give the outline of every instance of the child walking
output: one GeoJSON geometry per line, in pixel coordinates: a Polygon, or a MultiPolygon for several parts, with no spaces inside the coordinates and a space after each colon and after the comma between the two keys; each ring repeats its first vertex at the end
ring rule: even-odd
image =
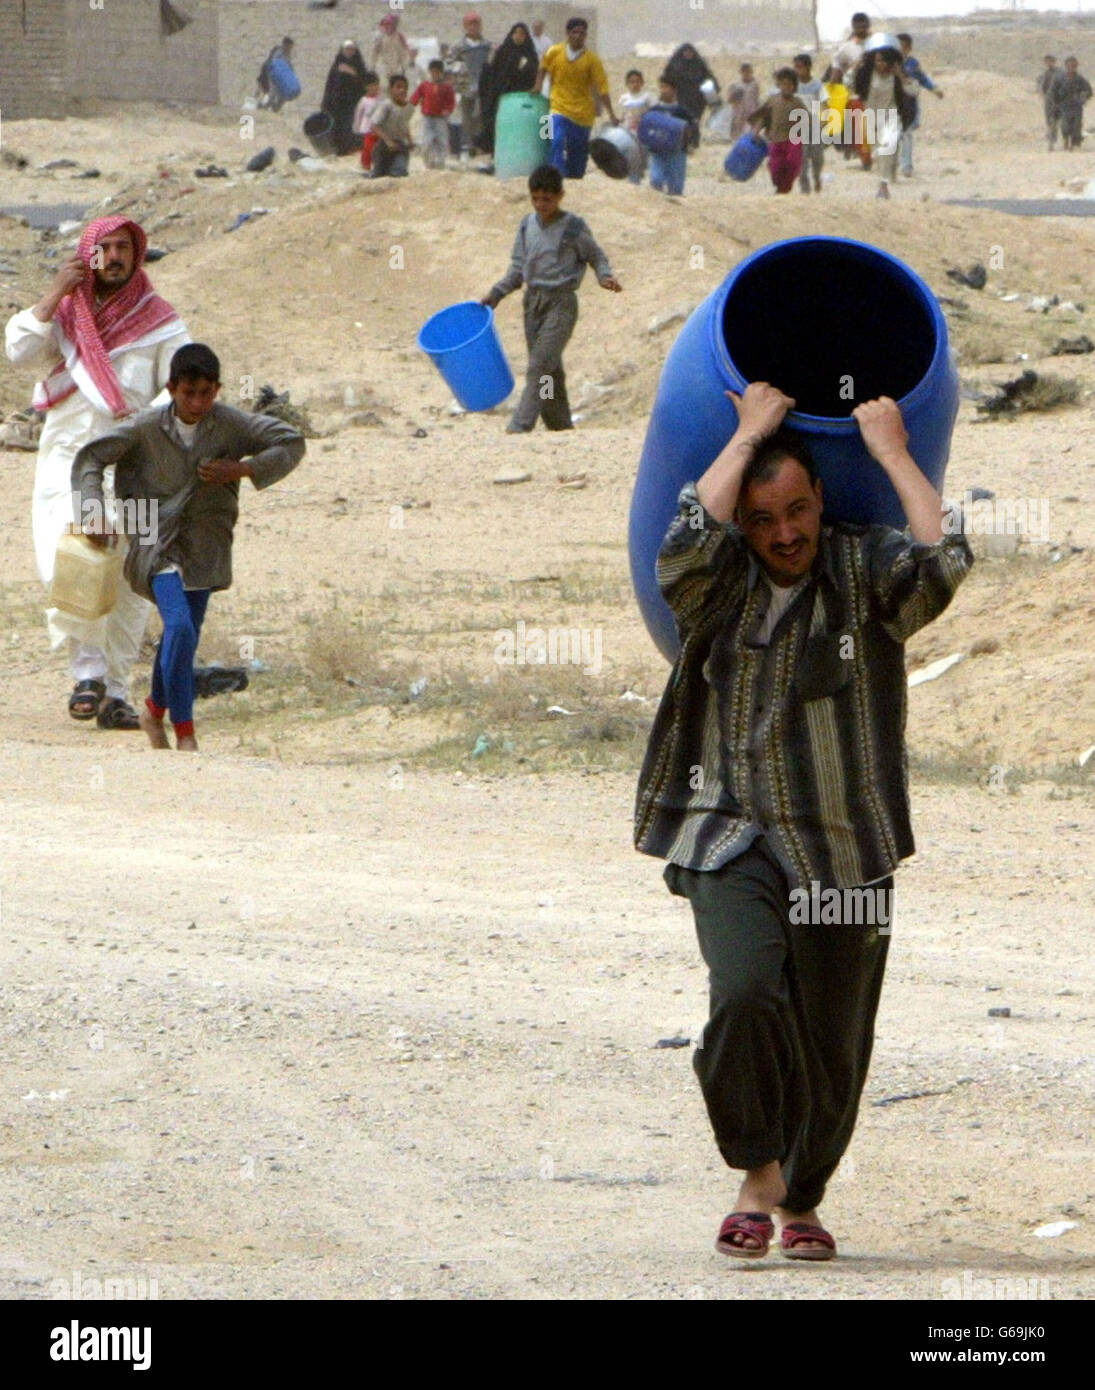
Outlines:
{"type": "Polygon", "coordinates": [[[775,73],[778,90],[767,98],[757,109],[750,119],[750,124],[766,134],[769,142],[768,156],[770,175],[777,194],[789,194],[801,171],[803,159],[803,146],[800,140],[792,140],[792,123],[796,112],[803,112],[805,117],[798,117],[795,123],[809,121],[809,110],[806,104],[796,93],[798,79],[793,68],[783,67],[775,73]]]}
{"type": "Polygon", "coordinates": [[[413,106],[421,106],[423,122],[422,148],[426,168],[440,169],[445,167],[448,139],[448,119],[455,109],[455,87],[444,79],[444,63],[439,59],[434,59],[428,65],[429,79],[419,84],[410,99],[413,106]]]}
{"type": "Polygon", "coordinates": [[[686,177],[688,150],[698,144],[699,136],[698,125],[686,108],[677,101],[676,84],[666,72],[659,77],[659,99],[651,109],[657,111],[662,111],[687,123],[682,147],[668,154],[660,154],[654,151],[650,151],[650,181],[652,189],[678,196],[683,194],[686,177]]]}
{"type": "MultiPolygon", "coordinates": [[[[811,130],[815,111],[817,115],[819,136],[824,131],[828,112],[823,84],[820,79],[812,77],[812,56],[806,52],[796,55],[792,62],[797,81],[797,94],[811,109],[811,130]]],[[[813,182],[813,191],[819,195],[822,190],[822,175],[825,147],[822,141],[804,141],[802,161],[799,183],[800,191],[808,195],[811,191],[811,175],[813,182]]]]}
{"type": "Polygon", "coordinates": [[[389,96],[379,103],[371,118],[372,129],[379,138],[373,152],[372,177],[405,177],[408,172],[410,151],[415,147],[410,132],[410,125],[414,110],[408,99],[408,82],[405,76],[393,76],[389,82],[389,96]]]}
{"type": "Polygon", "coordinates": [[[241,411],[216,402],[220,389],[220,363],[206,345],[191,343],[179,349],[170,362],[168,388],[172,404],[146,409],[81,449],[74,458],[71,481],[75,499],[86,509],[73,514],[101,518],[84,526],[95,544],[107,545],[102,519],[103,470],[114,464],[114,496],[146,504],[156,517],[156,532],[150,544],[129,543],[124,572],[132,590],[155,602],[164,623],[153,670],[152,690],[139,719],[154,749],[170,748],[163,721],[169,711],[179,751],[197,751],[193,718],[194,660],[210,593],[230,586],[233,531],[238,514],[239,479],[249,477],[256,488],[264,488],[286,476],[303,457],[306,442],[294,428],[273,417],[241,411]]]}
{"type": "MultiPolygon", "coordinates": [[[[636,136],[641,118],[655,103],[655,96],[645,88],[642,71],[632,68],[625,76],[626,89],[620,98],[621,118],[624,128],[631,134],[636,136]]],[[[648,159],[648,153],[642,145],[643,163],[639,171],[628,176],[628,181],[634,184],[641,184],[648,159]]]]}
{"type": "Polygon", "coordinates": [[[371,171],[373,151],[379,137],[372,127],[371,117],[380,103],[380,80],[377,74],[371,71],[366,74],[365,92],[355,108],[352,129],[362,137],[361,163],[364,170],[371,171]]]}
{"type": "Polygon", "coordinates": [[[561,356],[579,318],[577,291],[588,264],[593,266],[600,287],[618,293],[623,288],[614,277],[609,262],[584,220],[562,210],[563,180],[556,167],[544,164],[531,173],[528,183],[533,211],[522,220],[516,236],[509,271],[479,302],[493,307],[524,282],[524,325],[529,354],[526,385],[506,432],[519,434],[533,430],[539,416],[550,431],[573,428],[561,356]]]}

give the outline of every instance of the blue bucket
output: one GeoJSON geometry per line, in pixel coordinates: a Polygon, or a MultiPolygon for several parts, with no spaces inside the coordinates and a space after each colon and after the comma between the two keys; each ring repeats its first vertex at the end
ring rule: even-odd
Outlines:
{"type": "Polygon", "coordinates": [[[869,456],[850,410],[865,400],[888,394],[898,402],[909,438],[908,451],[931,484],[941,493],[958,403],[958,377],[949,347],[946,322],[932,291],[906,264],[878,248],[848,239],[817,236],[772,243],[747,256],[691,315],[670,351],[661,376],[636,479],[630,515],[630,555],[633,584],[648,631],[666,658],[673,660],[679,644],[674,620],[655,580],[655,562],[685,482],[698,480],[735,432],[737,413],[725,390],[740,394],[750,381],[770,381],[797,401],[785,424],[807,442],[823,486],[825,523],[878,524],[901,528],[907,524],[901,502],[882,468],[869,456]]]}
{"type": "Polygon", "coordinates": [[[487,411],[500,404],[514,390],[514,378],[495,328],[493,309],[474,300],[453,305],[432,316],[418,332],[418,345],[431,359],[463,408],[469,411],[487,411]]]}
{"type": "Polygon", "coordinates": [[[743,182],[749,180],[763,162],[767,153],[767,143],[763,138],[752,132],[746,131],[729,151],[724,162],[724,169],[734,180],[743,182]]]}

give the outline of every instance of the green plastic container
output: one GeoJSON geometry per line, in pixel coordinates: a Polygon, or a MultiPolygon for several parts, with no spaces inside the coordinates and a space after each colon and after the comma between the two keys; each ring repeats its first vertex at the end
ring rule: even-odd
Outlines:
{"type": "Polygon", "coordinates": [[[527,177],[534,169],[549,161],[551,148],[548,127],[549,104],[547,98],[536,93],[506,93],[500,99],[496,117],[494,163],[496,177],[504,179],[508,178],[527,177]]]}

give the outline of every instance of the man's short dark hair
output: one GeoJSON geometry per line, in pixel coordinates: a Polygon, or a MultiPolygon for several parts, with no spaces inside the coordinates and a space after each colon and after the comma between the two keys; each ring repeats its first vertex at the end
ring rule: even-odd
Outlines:
{"type": "Polygon", "coordinates": [[[806,53],[800,53],[794,56],[793,63],[800,63],[812,69],[812,58],[810,54],[806,53]]]}
{"type": "Polygon", "coordinates": [[[913,41],[912,36],[907,33],[898,33],[896,37],[899,43],[904,43],[911,47],[913,46],[913,41]]]}
{"type": "Polygon", "coordinates": [[[199,343],[190,343],[178,349],[172,357],[169,368],[169,384],[173,385],[183,380],[191,382],[201,380],[220,383],[220,362],[214,352],[206,345],[199,343]]]}
{"type": "Polygon", "coordinates": [[[437,58],[428,62],[428,71],[432,71],[436,69],[444,71],[444,64],[442,60],[437,58]]]}
{"type": "Polygon", "coordinates": [[[779,69],[775,72],[775,79],[777,83],[783,80],[790,80],[797,83],[797,76],[792,68],[786,66],[779,69]]]}
{"type": "Polygon", "coordinates": [[[409,86],[408,79],[403,74],[395,74],[390,77],[389,82],[389,90],[393,90],[397,85],[401,84],[405,86],[409,86]]]}
{"type": "Polygon", "coordinates": [[[776,476],[783,461],[789,457],[800,464],[807,474],[811,487],[817,480],[817,470],[805,440],[800,436],[782,427],[759,445],[743,474],[739,496],[744,497],[748,487],[754,482],[769,482],[776,476]]]}
{"type": "Polygon", "coordinates": [[[528,186],[530,192],[542,191],[552,193],[561,193],[563,189],[563,179],[558,169],[550,164],[542,164],[529,175],[528,186]]]}
{"type": "Polygon", "coordinates": [[[565,30],[568,33],[575,28],[582,27],[588,30],[588,21],[580,17],[572,17],[566,21],[565,30]]]}
{"type": "Polygon", "coordinates": [[[851,17],[851,24],[854,25],[859,22],[865,22],[870,23],[869,15],[864,12],[856,12],[851,17]]]}
{"type": "Polygon", "coordinates": [[[634,76],[639,77],[642,81],[642,72],[635,68],[631,68],[625,75],[625,80],[627,80],[634,76]]]}

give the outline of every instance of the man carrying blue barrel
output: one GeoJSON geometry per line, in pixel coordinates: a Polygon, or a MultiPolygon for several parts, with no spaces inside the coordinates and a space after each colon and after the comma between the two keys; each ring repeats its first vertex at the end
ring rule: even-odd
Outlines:
{"type": "Polygon", "coordinates": [[[657,582],[675,618],[682,645],[652,730],[638,788],[634,840],[639,851],[669,860],[664,876],[672,894],[689,898],[710,980],[710,1017],[693,1058],[720,1153],[744,1178],[715,1246],[729,1256],[757,1259],[767,1254],[779,1220],[781,1253],[791,1259],[831,1260],[837,1248],[816,1210],[850,1140],[870,1058],[892,917],[892,870],[914,851],[905,769],[905,640],[944,611],[974,559],[965,538],[910,455],[900,409],[886,396],[854,409],[864,444],[893,485],[909,523],[905,533],[886,526],[822,525],[822,487],[803,441],[781,427],[795,402],[772,385],[754,382],[738,397],[736,433],[697,483],[687,483],[657,559],[657,582]]]}

